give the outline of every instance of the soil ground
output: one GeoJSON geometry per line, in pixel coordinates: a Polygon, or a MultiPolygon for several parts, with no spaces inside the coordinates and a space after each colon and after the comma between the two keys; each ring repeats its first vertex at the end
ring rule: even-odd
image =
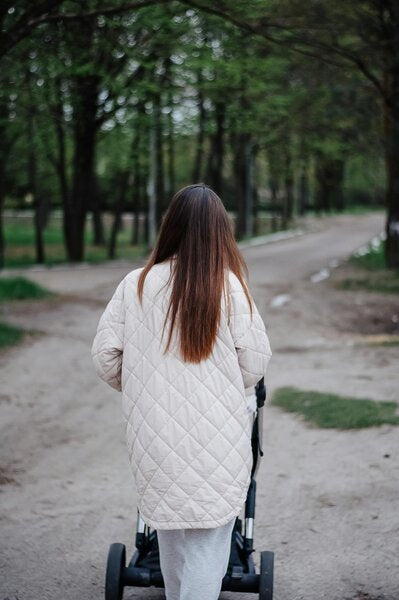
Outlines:
{"type": "MultiPolygon", "coordinates": [[[[23,343],[0,353],[1,458],[0,469],[1,535],[0,600],[91,600],[103,598],[105,563],[110,542],[125,542],[129,557],[133,553],[136,518],[135,491],[125,450],[119,395],[97,378],[91,362],[90,347],[100,315],[120,280],[127,272],[143,264],[119,261],[113,264],[17,271],[61,294],[58,299],[4,304],[0,319],[34,331],[23,343]]],[[[304,424],[300,418],[267,405],[264,416],[264,455],[258,471],[254,561],[259,567],[259,553],[266,548],[275,552],[275,600],[397,600],[399,596],[399,513],[397,509],[399,470],[399,429],[389,425],[354,431],[321,430],[304,424]]],[[[266,378],[269,399],[275,388],[285,385],[372,399],[398,401],[399,346],[379,346],[380,336],[398,335],[399,296],[336,289],[335,281],[358,273],[345,260],[349,254],[384,230],[383,213],[357,216],[346,215],[310,220],[305,235],[242,250],[249,268],[251,290],[267,328],[273,353],[266,378]],[[313,277],[327,267],[332,272],[328,278],[313,277]]],[[[124,598],[163,599],[163,590],[127,588],[124,598]]],[[[220,597],[227,600],[251,598],[256,596],[223,592],[220,597]]]]}

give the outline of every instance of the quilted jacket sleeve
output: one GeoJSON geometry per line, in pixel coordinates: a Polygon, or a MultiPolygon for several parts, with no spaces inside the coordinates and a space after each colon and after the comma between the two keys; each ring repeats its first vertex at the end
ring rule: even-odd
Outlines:
{"type": "Polygon", "coordinates": [[[229,322],[229,326],[237,353],[240,367],[243,378],[246,394],[250,394],[248,388],[253,388],[260,379],[265,375],[268,364],[272,355],[269,339],[266,330],[265,325],[256,305],[251,296],[253,309],[252,320],[251,318],[250,309],[246,295],[239,279],[234,274],[230,294],[231,304],[229,322]]]}
{"type": "Polygon", "coordinates": [[[124,278],[117,287],[111,299],[107,305],[99,321],[96,334],[92,343],[91,352],[94,367],[100,378],[117,391],[122,391],[121,386],[121,372],[123,352],[123,347],[125,316],[124,294],[125,284],[124,278]]]}

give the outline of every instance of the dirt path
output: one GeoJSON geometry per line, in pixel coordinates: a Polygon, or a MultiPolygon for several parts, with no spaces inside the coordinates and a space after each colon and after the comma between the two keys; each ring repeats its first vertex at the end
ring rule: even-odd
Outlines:
{"type": "MultiPolygon", "coordinates": [[[[108,545],[115,540],[126,544],[130,558],[133,548],[136,513],[136,498],[124,445],[119,395],[100,381],[94,374],[89,349],[101,311],[121,278],[140,263],[110,267],[97,266],[86,269],[51,269],[47,271],[27,271],[27,276],[65,295],[61,300],[6,306],[1,317],[12,323],[44,332],[1,354],[1,452],[0,475],[1,527],[0,600],[101,600],[108,545]]],[[[387,426],[349,433],[309,428],[297,418],[268,406],[265,416],[265,453],[259,472],[255,530],[256,564],[262,548],[276,551],[275,600],[398,600],[399,517],[397,508],[399,464],[398,449],[399,429],[387,426]]],[[[399,310],[396,298],[336,290],[331,283],[350,267],[343,265],[332,270],[331,278],[313,283],[310,278],[335,260],[340,260],[383,230],[384,215],[342,216],[318,221],[312,232],[296,238],[244,250],[250,272],[251,289],[266,324],[274,353],[267,376],[268,393],[283,385],[398,401],[398,347],[359,345],[359,332],[392,331],[392,315],[399,310]],[[370,320],[371,307],[377,320],[370,320]]],[[[125,598],[163,598],[162,590],[126,590],[125,598]]],[[[256,597],[224,592],[221,597],[227,600],[256,597]]]]}

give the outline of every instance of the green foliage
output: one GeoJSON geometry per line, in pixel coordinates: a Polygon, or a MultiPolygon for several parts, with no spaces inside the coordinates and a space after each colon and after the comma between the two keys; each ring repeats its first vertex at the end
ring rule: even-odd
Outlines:
{"type": "Polygon", "coordinates": [[[0,302],[14,300],[35,299],[39,299],[57,295],[32,281],[23,277],[18,276],[14,277],[0,277],[0,302]]]}
{"type": "Polygon", "coordinates": [[[22,338],[25,332],[21,329],[17,327],[13,326],[9,324],[0,322],[0,348],[4,348],[15,344],[19,342],[22,338]]]}
{"type": "Polygon", "coordinates": [[[314,391],[308,391],[300,390],[294,387],[279,387],[274,393],[270,403],[285,410],[302,416],[304,420],[321,428],[354,429],[378,426],[385,424],[399,425],[398,404],[394,402],[377,402],[369,399],[348,397],[314,391]]]}
{"type": "MultiPolygon", "coordinates": [[[[306,206],[314,206],[323,175],[334,160],[345,166],[344,178],[334,197],[369,203],[381,196],[384,184],[382,155],[380,101],[372,81],[382,81],[381,68],[386,69],[386,49],[381,48],[380,14],[373,6],[364,2],[355,7],[343,1],[310,3],[304,11],[300,0],[262,0],[215,3],[204,0],[198,10],[176,0],[91,19],[43,20],[3,58],[0,79],[0,170],[5,208],[21,207],[41,201],[51,210],[69,205],[77,199],[76,171],[84,158],[91,164],[78,142],[85,106],[92,105],[93,135],[93,202],[111,211],[121,198],[121,174],[130,173],[124,210],[147,211],[151,132],[155,127],[155,102],[160,104],[158,171],[164,191],[163,205],[177,188],[190,182],[200,159],[200,177],[212,186],[215,155],[223,155],[222,176],[222,195],[229,209],[236,210],[242,199],[237,190],[235,160],[248,147],[256,149],[254,186],[257,193],[256,208],[269,202],[272,188],[275,193],[273,203],[281,214],[287,200],[290,179],[293,183],[294,209],[299,203],[299,179],[304,174],[308,190],[306,206]],[[249,146],[241,146],[245,135],[249,146]],[[220,132],[219,146],[213,145],[220,132]]],[[[31,233],[6,231],[6,260],[10,266],[34,259],[21,247],[35,244],[31,233]],[[19,254],[14,252],[19,234],[19,254]]],[[[63,238],[46,227],[45,240],[48,263],[64,260],[63,238]]],[[[30,18],[27,2],[5,14],[4,31],[24,25],[24,16],[30,18]]],[[[98,2],[78,3],[66,0],[55,9],[71,13],[100,8],[98,2]]],[[[138,251],[118,236],[118,251],[131,257],[138,251]]],[[[88,247],[88,260],[105,259],[105,249],[88,247]]]]}

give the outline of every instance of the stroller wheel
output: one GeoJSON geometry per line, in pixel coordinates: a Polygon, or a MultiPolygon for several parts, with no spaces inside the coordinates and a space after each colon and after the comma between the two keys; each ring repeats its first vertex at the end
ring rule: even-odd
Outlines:
{"type": "Polygon", "coordinates": [[[106,572],[105,591],[105,600],[122,600],[123,592],[123,573],[126,563],[126,550],[125,545],[118,543],[112,543],[109,550],[106,572]]]}
{"type": "Polygon", "coordinates": [[[274,553],[269,551],[262,551],[261,554],[260,568],[259,589],[259,600],[272,600],[273,596],[273,586],[274,564],[274,553]]]}

